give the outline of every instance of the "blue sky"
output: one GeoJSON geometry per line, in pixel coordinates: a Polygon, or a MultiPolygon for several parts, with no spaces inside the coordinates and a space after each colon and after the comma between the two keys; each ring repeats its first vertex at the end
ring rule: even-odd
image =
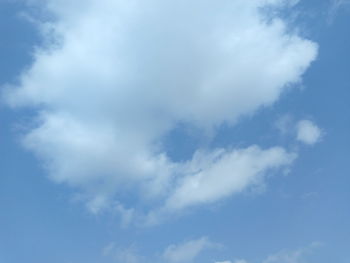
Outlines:
{"type": "Polygon", "coordinates": [[[284,0],[186,1],[84,1],[50,0],[42,1],[8,1],[0,2],[0,83],[1,87],[0,132],[0,262],[116,263],[308,263],[349,262],[350,226],[348,160],[350,143],[349,94],[349,43],[350,5],[348,1],[288,1],[284,0]]]}

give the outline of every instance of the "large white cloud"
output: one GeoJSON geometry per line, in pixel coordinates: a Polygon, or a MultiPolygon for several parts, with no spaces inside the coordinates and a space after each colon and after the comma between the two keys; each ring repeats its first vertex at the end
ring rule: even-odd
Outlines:
{"type": "Polygon", "coordinates": [[[20,76],[18,86],[8,89],[7,99],[11,105],[36,107],[38,114],[35,127],[28,131],[24,138],[24,144],[43,159],[53,180],[73,186],[82,190],[92,211],[107,207],[123,193],[131,191],[152,203],[158,203],[160,197],[167,201],[162,206],[169,210],[178,210],[194,204],[213,202],[243,190],[256,181],[271,168],[277,168],[290,164],[295,156],[280,147],[262,149],[256,146],[245,149],[217,150],[202,155],[199,148],[193,159],[183,163],[173,162],[167,155],[161,139],[179,123],[215,132],[215,127],[224,122],[233,125],[240,118],[276,101],[284,90],[301,80],[302,75],[316,57],[317,49],[316,44],[301,37],[290,28],[286,22],[276,16],[275,9],[286,8],[294,1],[272,0],[165,1],[117,0],[90,0],[86,1],[52,0],[41,1],[31,0],[35,7],[42,6],[45,20],[38,22],[45,44],[36,51],[33,64],[20,76]]]}

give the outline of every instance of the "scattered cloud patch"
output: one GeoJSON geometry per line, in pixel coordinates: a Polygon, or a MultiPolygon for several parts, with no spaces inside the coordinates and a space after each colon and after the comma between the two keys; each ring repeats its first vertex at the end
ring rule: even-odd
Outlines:
{"type": "Polygon", "coordinates": [[[285,114],[278,118],[276,122],[275,123],[275,128],[283,135],[288,135],[293,129],[294,124],[295,126],[295,122],[293,116],[289,114],[285,114]]]}
{"type": "Polygon", "coordinates": [[[119,263],[129,263],[150,262],[173,263],[190,263],[194,261],[200,254],[209,249],[215,249],[220,247],[220,245],[216,243],[211,242],[207,237],[202,237],[202,238],[191,240],[186,241],[182,243],[169,245],[163,252],[154,254],[149,257],[145,257],[140,255],[133,246],[126,248],[121,248],[112,243],[106,246],[102,251],[102,255],[110,258],[119,263]]]}
{"type": "Polygon", "coordinates": [[[300,120],[296,120],[295,117],[289,114],[285,114],[278,118],[275,123],[274,126],[282,135],[287,137],[296,136],[297,141],[307,144],[311,145],[319,142],[324,134],[323,130],[315,123],[310,120],[306,119],[300,120]]]}
{"type": "Polygon", "coordinates": [[[172,245],[167,248],[163,253],[163,257],[166,262],[173,263],[188,263],[193,262],[194,259],[204,250],[211,248],[217,247],[218,245],[211,242],[210,242],[208,238],[204,237],[199,239],[195,240],[188,241],[184,243],[176,245],[172,245]]]}
{"type": "Polygon", "coordinates": [[[142,262],[142,256],[141,258],[133,247],[127,248],[121,248],[117,247],[115,243],[111,243],[103,249],[103,253],[102,251],[103,256],[112,258],[114,262],[133,263],[137,263],[142,262]]]}
{"type": "Polygon", "coordinates": [[[316,248],[320,246],[320,243],[316,242],[310,245],[310,246],[293,251],[282,251],[270,256],[262,262],[265,263],[304,263],[308,254],[309,254],[316,248]]]}
{"type": "Polygon", "coordinates": [[[306,144],[311,145],[316,143],[320,140],[322,135],[322,131],[316,124],[309,120],[302,120],[297,123],[297,140],[306,144]]]}
{"type": "MultiPolygon", "coordinates": [[[[214,249],[222,247],[222,245],[212,242],[206,237],[202,237],[202,238],[186,241],[182,243],[169,245],[162,253],[156,253],[150,257],[144,257],[139,255],[134,247],[124,248],[120,248],[113,243],[110,244],[104,248],[102,252],[103,256],[112,258],[116,262],[130,263],[147,262],[176,263],[188,263],[195,262],[201,254],[209,249],[214,249]]],[[[318,242],[314,242],[307,246],[296,250],[283,250],[270,255],[259,262],[264,263],[305,263],[309,257],[314,253],[315,249],[319,248],[322,244],[318,242]]],[[[242,259],[233,260],[215,261],[215,263],[250,263],[249,261],[242,259]]]]}
{"type": "Polygon", "coordinates": [[[346,6],[350,4],[350,1],[348,0],[330,0],[330,5],[328,19],[328,23],[331,24],[334,20],[336,16],[339,11],[340,8],[346,6]]]}
{"type": "MultiPolygon", "coordinates": [[[[260,262],[264,263],[305,263],[308,256],[310,254],[314,251],[314,249],[318,248],[321,244],[317,242],[315,242],[310,245],[306,247],[302,248],[292,251],[284,250],[269,256],[265,259],[260,262]]],[[[248,261],[244,260],[240,259],[242,260],[237,260],[233,262],[235,263],[249,263],[248,261]]],[[[218,263],[233,263],[230,261],[225,261],[223,262],[215,262],[218,263]]]]}

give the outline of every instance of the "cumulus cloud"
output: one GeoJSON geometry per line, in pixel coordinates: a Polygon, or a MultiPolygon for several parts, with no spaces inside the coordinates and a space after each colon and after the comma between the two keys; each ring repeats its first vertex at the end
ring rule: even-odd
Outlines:
{"type": "MultiPolygon", "coordinates": [[[[299,35],[271,10],[289,7],[293,1],[281,0],[187,1],[95,0],[81,1],[59,0],[31,0],[31,4],[45,15],[38,23],[45,45],[36,49],[33,63],[19,78],[18,85],[9,88],[6,96],[8,103],[15,107],[33,107],[37,112],[34,126],[24,135],[23,143],[43,160],[52,180],[59,183],[64,183],[82,191],[90,210],[96,213],[121,199],[127,192],[138,193],[140,201],[162,206],[166,210],[177,210],[193,205],[213,202],[241,191],[262,178],[269,170],[289,165],[295,156],[280,147],[265,149],[255,146],[245,149],[197,150],[192,159],[185,162],[175,162],[168,157],[167,151],[162,144],[162,139],[180,123],[214,133],[217,126],[223,123],[234,125],[240,117],[252,114],[259,108],[270,105],[276,101],[285,90],[300,82],[303,74],[317,55],[317,45],[299,35]],[[166,200],[164,204],[159,204],[161,199],[166,200]]],[[[121,206],[117,209],[131,214],[133,210],[121,206]]]]}
{"type": "Polygon", "coordinates": [[[322,133],[321,129],[314,123],[312,121],[308,120],[302,120],[297,123],[297,140],[298,140],[306,144],[307,144],[311,145],[316,143],[321,139],[322,133]]]}

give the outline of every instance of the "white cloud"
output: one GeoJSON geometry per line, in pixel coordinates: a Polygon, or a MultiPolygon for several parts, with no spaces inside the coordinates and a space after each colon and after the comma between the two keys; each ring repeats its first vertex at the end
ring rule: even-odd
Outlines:
{"type": "Polygon", "coordinates": [[[204,237],[199,239],[195,240],[188,241],[181,244],[169,246],[163,253],[163,257],[166,262],[173,263],[189,263],[193,261],[203,250],[217,246],[219,246],[210,242],[208,238],[204,237]]]}
{"type": "Polygon", "coordinates": [[[187,164],[186,170],[188,175],[183,178],[174,192],[169,198],[167,202],[167,207],[173,210],[179,209],[193,205],[213,202],[242,191],[250,185],[253,185],[262,180],[264,175],[270,169],[277,168],[290,164],[294,159],[296,155],[287,153],[284,149],[279,147],[263,150],[256,146],[253,146],[246,149],[229,151],[223,150],[217,150],[208,154],[199,152],[195,154],[194,158],[187,164]]]}
{"type": "Polygon", "coordinates": [[[316,143],[320,141],[324,133],[315,123],[307,119],[296,121],[293,116],[286,114],[288,115],[284,115],[277,119],[275,126],[281,133],[282,135],[287,136],[285,135],[292,136],[296,136],[296,139],[302,143],[311,145],[316,143]]]}
{"type": "Polygon", "coordinates": [[[200,149],[191,161],[176,163],[169,159],[161,143],[163,137],[179,123],[215,132],[215,127],[223,122],[234,125],[238,118],[253,113],[260,108],[274,103],[285,90],[293,84],[300,82],[302,75],[316,57],[317,49],[316,44],[295,34],[282,19],[272,16],[276,12],[267,12],[264,7],[287,8],[289,1],[277,0],[162,1],[90,0],[86,1],[54,0],[39,1],[33,0],[35,7],[43,6],[43,12],[53,18],[39,23],[46,45],[37,49],[32,66],[19,77],[19,85],[8,90],[7,99],[11,105],[36,107],[38,114],[35,127],[28,131],[24,138],[24,144],[43,160],[53,180],[60,183],[65,183],[81,190],[85,195],[89,209],[94,212],[110,207],[118,193],[130,192],[139,194],[140,199],[155,203],[162,198],[166,200],[165,209],[177,209],[200,203],[209,203],[242,191],[257,180],[270,169],[290,164],[293,155],[278,147],[263,150],[256,146],[245,149],[217,150],[203,154],[200,149]],[[212,190],[207,187],[213,180],[216,184],[212,190]],[[194,192],[186,198],[186,193],[195,188],[194,192]]]}
{"type": "Polygon", "coordinates": [[[321,139],[322,133],[321,129],[315,124],[309,120],[302,120],[297,123],[297,140],[298,140],[306,144],[312,145],[319,141],[321,139]]]}

